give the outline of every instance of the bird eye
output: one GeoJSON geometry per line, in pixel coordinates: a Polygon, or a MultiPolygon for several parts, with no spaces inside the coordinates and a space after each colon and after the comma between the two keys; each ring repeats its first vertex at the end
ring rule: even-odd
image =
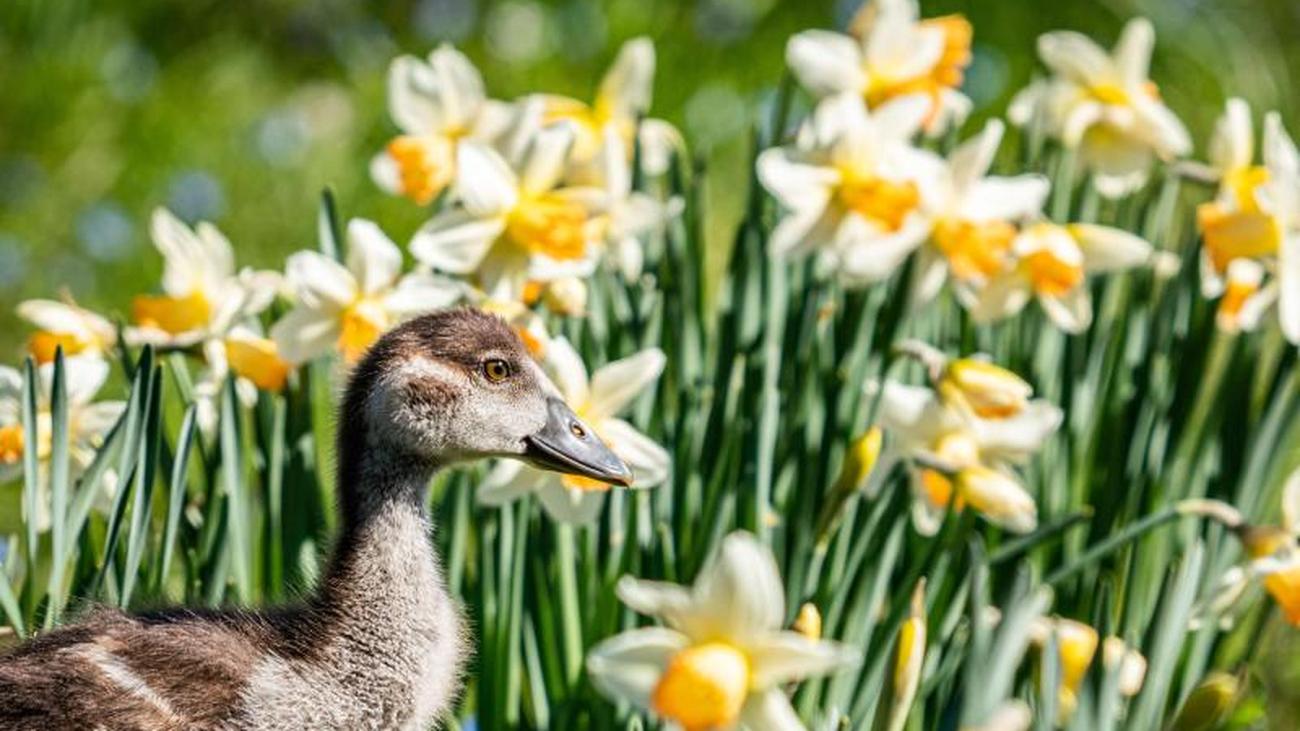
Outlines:
{"type": "Polygon", "coordinates": [[[484,375],[490,381],[495,382],[499,382],[503,381],[510,376],[511,372],[510,365],[503,360],[497,359],[486,360],[483,366],[484,375]]]}

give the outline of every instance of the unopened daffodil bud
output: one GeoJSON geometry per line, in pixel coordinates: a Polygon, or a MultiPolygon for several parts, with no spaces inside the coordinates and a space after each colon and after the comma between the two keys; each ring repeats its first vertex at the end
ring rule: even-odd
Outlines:
{"type": "Polygon", "coordinates": [[[1037,527],[1037,509],[1034,500],[1016,480],[1005,472],[980,465],[961,468],[957,473],[954,481],[956,496],[980,513],[986,520],[1007,530],[1018,533],[1029,533],[1037,527]]]}
{"type": "Polygon", "coordinates": [[[807,638],[813,640],[821,639],[822,633],[822,617],[816,606],[812,602],[807,602],[802,605],[792,626],[795,631],[807,638]]]}
{"type": "Polygon", "coordinates": [[[892,683],[892,697],[890,698],[887,730],[892,731],[901,731],[905,724],[918,688],[925,661],[927,634],[924,593],[926,580],[922,579],[918,584],[912,596],[910,612],[900,628],[895,656],[892,683]]]}
{"type": "Polygon", "coordinates": [[[1236,677],[1223,673],[1212,673],[1193,690],[1181,707],[1170,727],[1170,731],[1210,731],[1218,727],[1235,703],[1241,685],[1236,677]]]}
{"type": "Polygon", "coordinates": [[[1014,416],[1025,408],[1033,391],[1031,386],[1013,372],[988,362],[970,358],[952,360],[946,367],[938,385],[939,392],[946,399],[968,407],[977,416],[988,419],[999,419],[1014,416]]]}
{"type": "Polygon", "coordinates": [[[1281,608],[1288,622],[1294,626],[1300,626],[1300,547],[1297,547],[1296,536],[1281,528],[1266,526],[1247,526],[1239,531],[1239,536],[1247,552],[1257,565],[1256,574],[1262,575],[1264,587],[1281,608]]]}
{"type": "Polygon", "coordinates": [[[588,300],[588,290],[586,284],[580,279],[573,277],[569,277],[555,280],[547,284],[543,293],[543,301],[549,310],[557,314],[572,317],[579,317],[585,314],[588,300]]]}
{"type": "Polygon", "coordinates": [[[878,427],[873,426],[849,445],[837,484],[845,491],[857,488],[864,488],[867,484],[881,452],[883,441],[883,431],[878,427]]]}

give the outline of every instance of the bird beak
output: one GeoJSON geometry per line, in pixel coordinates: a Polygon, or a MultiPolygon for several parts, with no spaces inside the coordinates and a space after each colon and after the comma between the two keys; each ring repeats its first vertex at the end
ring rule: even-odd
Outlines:
{"type": "Polygon", "coordinates": [[[523,458],[535,466],[544,469],[581,476],[608,483],[629,487],[633,476],[627,465],[606,446],[590,427],[583,423],[563,401],[557,398],[550,398],[547,403],[548,417],[546,424],[537,432],[525,438],[526,449],[523,458]]]}

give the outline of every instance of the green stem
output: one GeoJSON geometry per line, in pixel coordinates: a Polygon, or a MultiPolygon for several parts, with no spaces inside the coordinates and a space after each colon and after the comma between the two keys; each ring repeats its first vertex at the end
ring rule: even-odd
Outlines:
{"type": "Polygon", "coordinates": [[[573,526],[559,523],[556,527],[557,535],[556,560],[558,565],[564,648],[565,676],[569,687],[575,686],[581,676],[583,656],[583,639],[580,615],[580,602],[576,574],[576,561],[573,526]]]}

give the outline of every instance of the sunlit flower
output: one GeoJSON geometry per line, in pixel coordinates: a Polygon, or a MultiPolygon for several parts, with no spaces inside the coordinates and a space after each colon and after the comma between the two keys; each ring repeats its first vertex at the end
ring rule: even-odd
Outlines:
{"type": "Polygon", "coordinates": [[[162,295],[139,295],[132,300],[132,316],[135,326],[126,333],[131,343],[149,343],[172,347],[190,347],[213,338],[220,338],[240,319],[259,313],[267,307],[276,295],[281,280],[275,272],[244,270],[236,272],[232,248],[225,236],[210,223],[201,222],[192,230],[164,208],[154,212],[151,222],[151,232],[154,243],[164,258],[162,295]]]}
{"type": "Polygon", "coordinates": [[[1300,343],[1300,294],[1290,290],[1300,287],[1300,187],[1300,155],[1275,112],[1265,117],[1262,166],[1255,164],[1251,111],[1243,100],[1231,99],[1217,126],[1211,146],[1211,162],[1221,181],[1216,199],[1198,207],[1197,220],[1203,243],[1201,251],[1201,289],[1205,297],[1220,297],[1216,317],[1218,327],[1229,332],[1253,330],[1272,307],[1280,302],[1280,320],[1288,340],[1300,343]]]}
{"type": "Polygon", "coordinates": [[[206,341],[204,345],[204,358],[206,366],[194,384],[197,423],[204,436],[213,436],[219,423],[220,399],[228,375],[234,378],[235,392],[241,406],[250,407],[256,404],[259,390],[275,393],[283,390],[295,365],[280,356],[277,343],[249,327],[241,325],[233,328],[223,338],[206,341]]]}
{"type": "Polygon", "coordinates": [[[373,222],[354,218],[348,225],[346,266],[325,255],[312,251],[303,251],[290,256],[286,266],[286,278],[297,299],[297,305],[273,326],[271,336],[278,348],[278,356],[291,363],[302,364],[335,348],[348,363],[355,362],[384,331],[407,317],[453,304],[465,294],[462,286],[439,276],[423,273],[401,274],[402,259],[400,250],[373,222]]]}
{"type": "Polygon", "coordinates": [[[1059,225],[1042,222],[1025,227],[1011,245],[1012,259],[1001,273],[993,277],[982,287],[968,291],[958,290],[958,294],[976,322],[987,322],[999,320],[1017,314],[1031,299],[1036,299],[1052,322],[1063,331],[1073,333],[1084,331],[1092,322],[1092,303],[1087,281],[1089,275],[1123,270],[1152,262],[1153,250],[1149,243],[1134,234],[1115,228],[1089,224],[1059,225]]]}
{"type": "Polygon", "coordinates": [[[499,152],[481,142],[461,142],[455,196],[459,204],[432,218],[414,237],[410,250],[422,263],[447,273],[476,276],[478,285],[493,297],[519,300],[528,281],[544,282],[568,276],[586,276],[592,272],[597,261],[602,225],[598,215],[604,196],[595,188],[558,187],[573,138],[571,125],[555,125],[533,133],[514,169],[499,152]]]}
{"type": "MultiPolygon", "coordinates": [[[[657,349],[649,349],[599,368],[589,377],[582,359],[565,338],[557,336],[547,344],[543,366],[575,413],[633,470],[633,488],[653,487],[667,478],[671,461],[665,449],[618,416],[643,392],[654,385],[665,364],[665,355],[657,349]]],[[[544,471],[510,459],[496,464],[477,491],[480,501],[489,504],[503,504],[531,492],[536,493],[547,511],[557,520],[568,522],[590,522],[599,515],[609,484],[587,478],[544,471]]]]}
{"type": "Polygon", "coordinates": [[[971,59],[972,26],[961,14],[921,20],[917,0],[874,0],[865,4],[851,25],[852,36],[824,30],[803,31],[790,39],[786,51],[787,63],[802,85],[817,97],[848,92],[862,96],[873,109],[895,99],[913,94],[926,98],[925,125],[927,132],[937,133],[964,120],[972,104],[958,89],[971,59]]]}
{"type": "Polygon", "coordinates": [[[1289,624],[1300,627],[1300,514],[1300,470],[1295,470],[1288,478],[1283,490],[1281,510],[1282,524],[1275,526],[1242,524],[1233,527],[1249,559],[1244,564],[1230,569],[1223,575],[1215,592],[1198,612],[1194,623],[1199,625],[1204,615],[1218,615],[1223,626],[1230,626],[1233,620],[1232,610],[1244,599],[1251,587],[1259,582],[1278,605],[1289,624]]]}
{"type": "Polygon", "coordinates": [[[760,181],[787,211],[769,239],[771,252],[778,257],[817,252],[825,267],[834,271],[849,284],[860,285],[879,281],[889,276],[930,233],[932,223],[925,212],[936,195],[943,162],[933,154],[913,147],[910,142],[925,116],[925,97],[903,97],[869,113],[859,97],[841,94],[822,101],[800,131],[795,145],[763,151],[757,162],[760,181]]]}
{"type": "Polygon", "coordinates": [[[432,202],[454,179],[456,170],[456,151],[459,140],[469,137],[491,139],[503,133],[512,115],[506,104],[486,99],[483,81],[478,71],[464,55],[449,45],[443,45],[430,53],[427,62],[411,56],[397,57],[390,65],[388,77],[388,101],[390,118],[404,133],[389,142],[384,151],[372,160],[371,171],[375,182],[390,193],[405,196],[422,205],[432,202]]]}
{"type": "MultiPolygon", "coordinates": [[[[991,411],[976,406],[969,395],[953,398],[960,393],[940,385],[941,390],[886,382],[881,398],[879,421],[890,439],[887,449],[890,459],[907,458],[914,497],[913,519],[919,533],[934,534],[950,506],[956,510],[969,506],[986,520],[1008,530],[1021,533],[1033,530],[1037,523],[1037,506],[1014,472],[1013,465],[1027,461],[1057,429],[1062,418],[1060,409],[1041,399],[1007,400],[1004,396],[995,401],[1001,407],[991,411]]],[[[868,384],[870,392],[880,387],[868,384]]]]}
{"type": "Polygon", "coordinates": [[[661,619],[667,626],[632,629],[603,641],[590,651],[586,667],[593,684],[606,695],[654,713],[664,720],[687,731],[746,729],[803,729],[783,687],[792,682],[853,666],[858,660],[858,653],[837,643],[809,638],[799,632],[781,629],[785,613],[784,591],[776,564],[769,550],[747,533],[733,533],[724,540],[717,555],[703,568],[692,587],[623,577],[616,589],[621,600],[636,611],[661,619]]]}
{"type": "Polygon", "coordinates": [[[1018,125],[1042,123],[1046,131],[1069,148],[1077,148],[1081,162],[1093,172],[1096,189],[1107,197],[1119,197],[1143,185],[1155,157],[1166,160],[1188,154],[1192,144],[1186,128],[1161,99],[1148,73],[1155,38],[1152,24],[1144,18],[1134,18],[1125,27],[1113,51],[1109,53],[1081,33],[1069,31],[1050,32],[1039,37],[1038,50],[1041,59],[1054,74],[1051,79],[1034,83],[1015,98],[1008,116],[1018,125]]]}
{"type": "MultiPolygon", "coordinates": [[[[110,371],[107,361],[88,356],[65,359],[65,379],[70,476],[75,478],[90,464],[105,435],[117,421],[126,407],[123,401],[94,401],[110,371]]],[[[29,449],[35,449],[41,477],[39,483],[45,491],[52,449],[53,425],[50,403],[54,363],[40,365],[38,371],[36,445],[27,444],[24,426],[21,422],[23,391],[23,379],[19,371],[0,365],[0,486],[22,477],[24,456],[29,449]]],[[[49,526],[48,494],[43,494],[38,503],[39,515],[25,516],[24,520],[34,520],[41,531],[49,526]]]]}
{"type": "Polygon", "coordinates": [[[1003,124],[995,120],[989,122],[981,134],[962,144],[950,155],[930,210],[933,226],[928,245],[921,249],[916,266],[917,284],[913,292],[914,301],[919,304],[932,300],[949,276],[961,286],[981,286],[1003,271],[1012,255],[1012,244],[1023,221],[1039,216],[1049,190],[1048,180],[1033,174],[1010,177],[987,176],[1003,134],[1003,124]]]}
{"type": "Polygon", "coordinates": [[[85,356],[101,357],[111,348],[117,337],[116,327],[103,316],[71,303],[48,300],[29,300],[18,304],[17,315],[38,328],[28,339],[28,352],[39,365],[54,361],[56,351],[61,347],[65,357],[85,356]]]}
{"type": "Polygon", "coordinates": [[[1046,647],[1050,637],[1055,637],[1060,673],[1058,704],[1062,718],[1068,718],[1077,706],[1079,690],[1101,644],[1104,668],[1118,673],[1117,688],[1121,695],[1132,697],[1140,691],[1145,678],[1147,662],[1139,652],[1126,646],[1121,638],[1112,635],[1101,642],[1097,631],[1089,625],[1071,619],[1039,617],[1032,623],[1030,631],[1031,640],[1041,648],[1046,647]]]}
{"type": "Polygon", "coordinates": [[[661,229],[676,212],[676,206],[662,202],[647,194],[633,190],[633,176],[625,146],[612,127],[607,127],[604,133],[605,142],[599,159],[603,170],[602,181],[606,199],[603,204],[604,241],[608,255],[615,267],[628,282],[641,276],[644,260],[645,237],[661,229]]]}

